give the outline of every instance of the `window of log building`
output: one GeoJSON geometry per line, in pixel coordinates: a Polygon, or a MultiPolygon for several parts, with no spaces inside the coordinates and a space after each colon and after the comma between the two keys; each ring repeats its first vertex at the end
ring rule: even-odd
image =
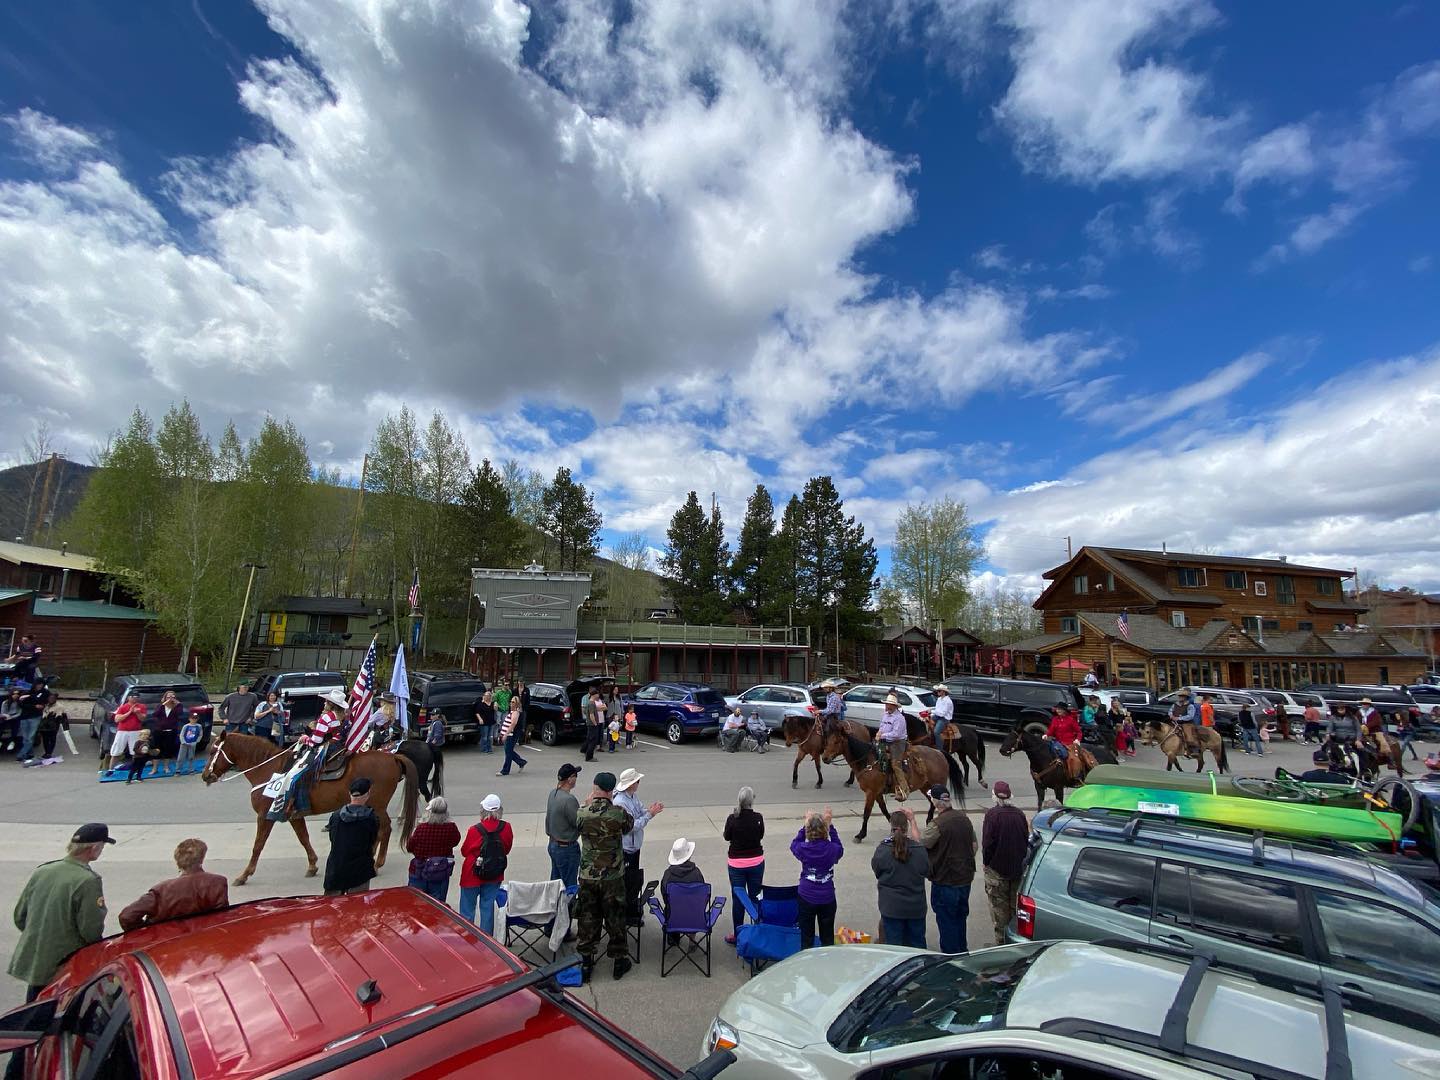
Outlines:
{"type": "Polygon", "coordinates": [[[1336,591],[1336,583],[1335,579],[1321,578],[1316,580],[1317,594],[1327,596],[1333,596],[1336,591]]]}
{"type": "Polygon", "coordinates": [[[1283,604],[1296,604],[1296,597],[1294,579],[1289,576],[1279,576],[1276,580],[1277,597],[1279,602],[1283,604]]]}
{"type": "Polygon", "coordinates": [[[1077,575],[1073,578],[1074,586],[1074,592],[1077,594],[1084,594],[1088,593],[1088,575],[1077,575]]]}
{"type": "Polygon", "coordinates": [[[1293,690],[1312,683],[1333,684],[1344,682],[1344,664],[1332,662],[1252,662],[1251,667],[1252,686],[1272,689],[1293,690]]]}

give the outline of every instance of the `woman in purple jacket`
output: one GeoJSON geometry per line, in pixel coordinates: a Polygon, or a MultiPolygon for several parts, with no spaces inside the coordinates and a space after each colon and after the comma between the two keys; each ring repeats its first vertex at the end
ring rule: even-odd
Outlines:
{"type": "Polygon", "coordinates": [[[798,889],[799,924],[802,948],[811,948],[815,942],[817,921],[819,928],[820,945],[834,945],[834,928],[837,905],[833,880],[835,864],[843,857],[843,847],[832,823],[832,810],[828,806],[822,814],[812,810],[807,812],[805,824],[791,843],[791,853],[802,863],[798,889]]]}

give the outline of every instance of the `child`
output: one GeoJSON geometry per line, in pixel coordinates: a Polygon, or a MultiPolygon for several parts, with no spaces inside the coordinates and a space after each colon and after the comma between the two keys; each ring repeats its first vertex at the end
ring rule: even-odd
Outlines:
{"type": "Polygon", "coordinates": [[[195,758],[202,732],[201,724],[194,719],[192,715],[180,730],[180,745],[178,751],[176,766],[177,774],[182,775],[192,771],[195,758]]]}
{"type": "Polygon", "coordinates": [[[1133,719],[1127,714],[1121,725],[1121,732],[1120,739],[1123,743],[1123,752],[1128,756],[1133,757],[1136,753],[1135,745],[1138,738],[1138,729],[1133,719]]]}
{"type": "Polygon", "coordinates": [[[618,716],[611,720],[608,726],[609,740],[608,753],[614,753],[620,741],[622,725],[621,721],[618,716]]]}
{"type": "Polygon", "coordinates": [[[635,734],[638,724],[637,718],[632,704],[626,707],[624,722],[626,737],[625,745],[627,750],[633,749],[634,744],[635,734]]]}
{"type": "Polygon", "coordinates": [[[153,746],[152,732],[148,729],[142,729],[134,747],[129,765],[126,783],[137,782],[144,782],[141,774],[148,759],[159,756],[159,749],[153,746]]]}

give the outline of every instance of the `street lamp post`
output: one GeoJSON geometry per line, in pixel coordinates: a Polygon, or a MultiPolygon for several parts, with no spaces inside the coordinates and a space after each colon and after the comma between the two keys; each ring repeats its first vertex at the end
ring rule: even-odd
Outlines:
{"type": "Polygon", "coordinates": [[[226,683],[227,689],[233,676],[238,656],[238,651],[243,634],[244,625],[248,609],[248,603],[252,590],[256,571],[266,569],[265,565],[252,562],[242,563],[242,568],[250,570],[239,619],[228,670],[226,683]]]}

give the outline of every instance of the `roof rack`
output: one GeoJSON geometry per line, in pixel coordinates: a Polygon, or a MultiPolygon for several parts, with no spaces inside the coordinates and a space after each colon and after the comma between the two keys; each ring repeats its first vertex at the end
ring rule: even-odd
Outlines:
{"type": "MultiPolygon", "coordinates": [[[[1213,954],[1114,939],[1105,939],[1092,943],[1097,946],[1158,955],[1186,963],[1188,968],[1165,1014],[1159,1036],[1081,1018],[1063,1017],[1040,1024],[1040,1030],[1065,1036],[1139,1046],[1241,1072],[1263,1080],[1297,1080],[1303,1074],[1193,1044],[1188,1039],[1189,1016],[1206,974],[1213,968],[1231,969],[1253,977],[1259,974],[1241,965],[1218,961],[1213,954]]],[[[1333,980],[1324,976],[1314,986],[1321,994],[1326,1050],[1325,1080],[1352,1080],[1353,1068],[1349,1053],[1342,992],[1333,980]]]]}

